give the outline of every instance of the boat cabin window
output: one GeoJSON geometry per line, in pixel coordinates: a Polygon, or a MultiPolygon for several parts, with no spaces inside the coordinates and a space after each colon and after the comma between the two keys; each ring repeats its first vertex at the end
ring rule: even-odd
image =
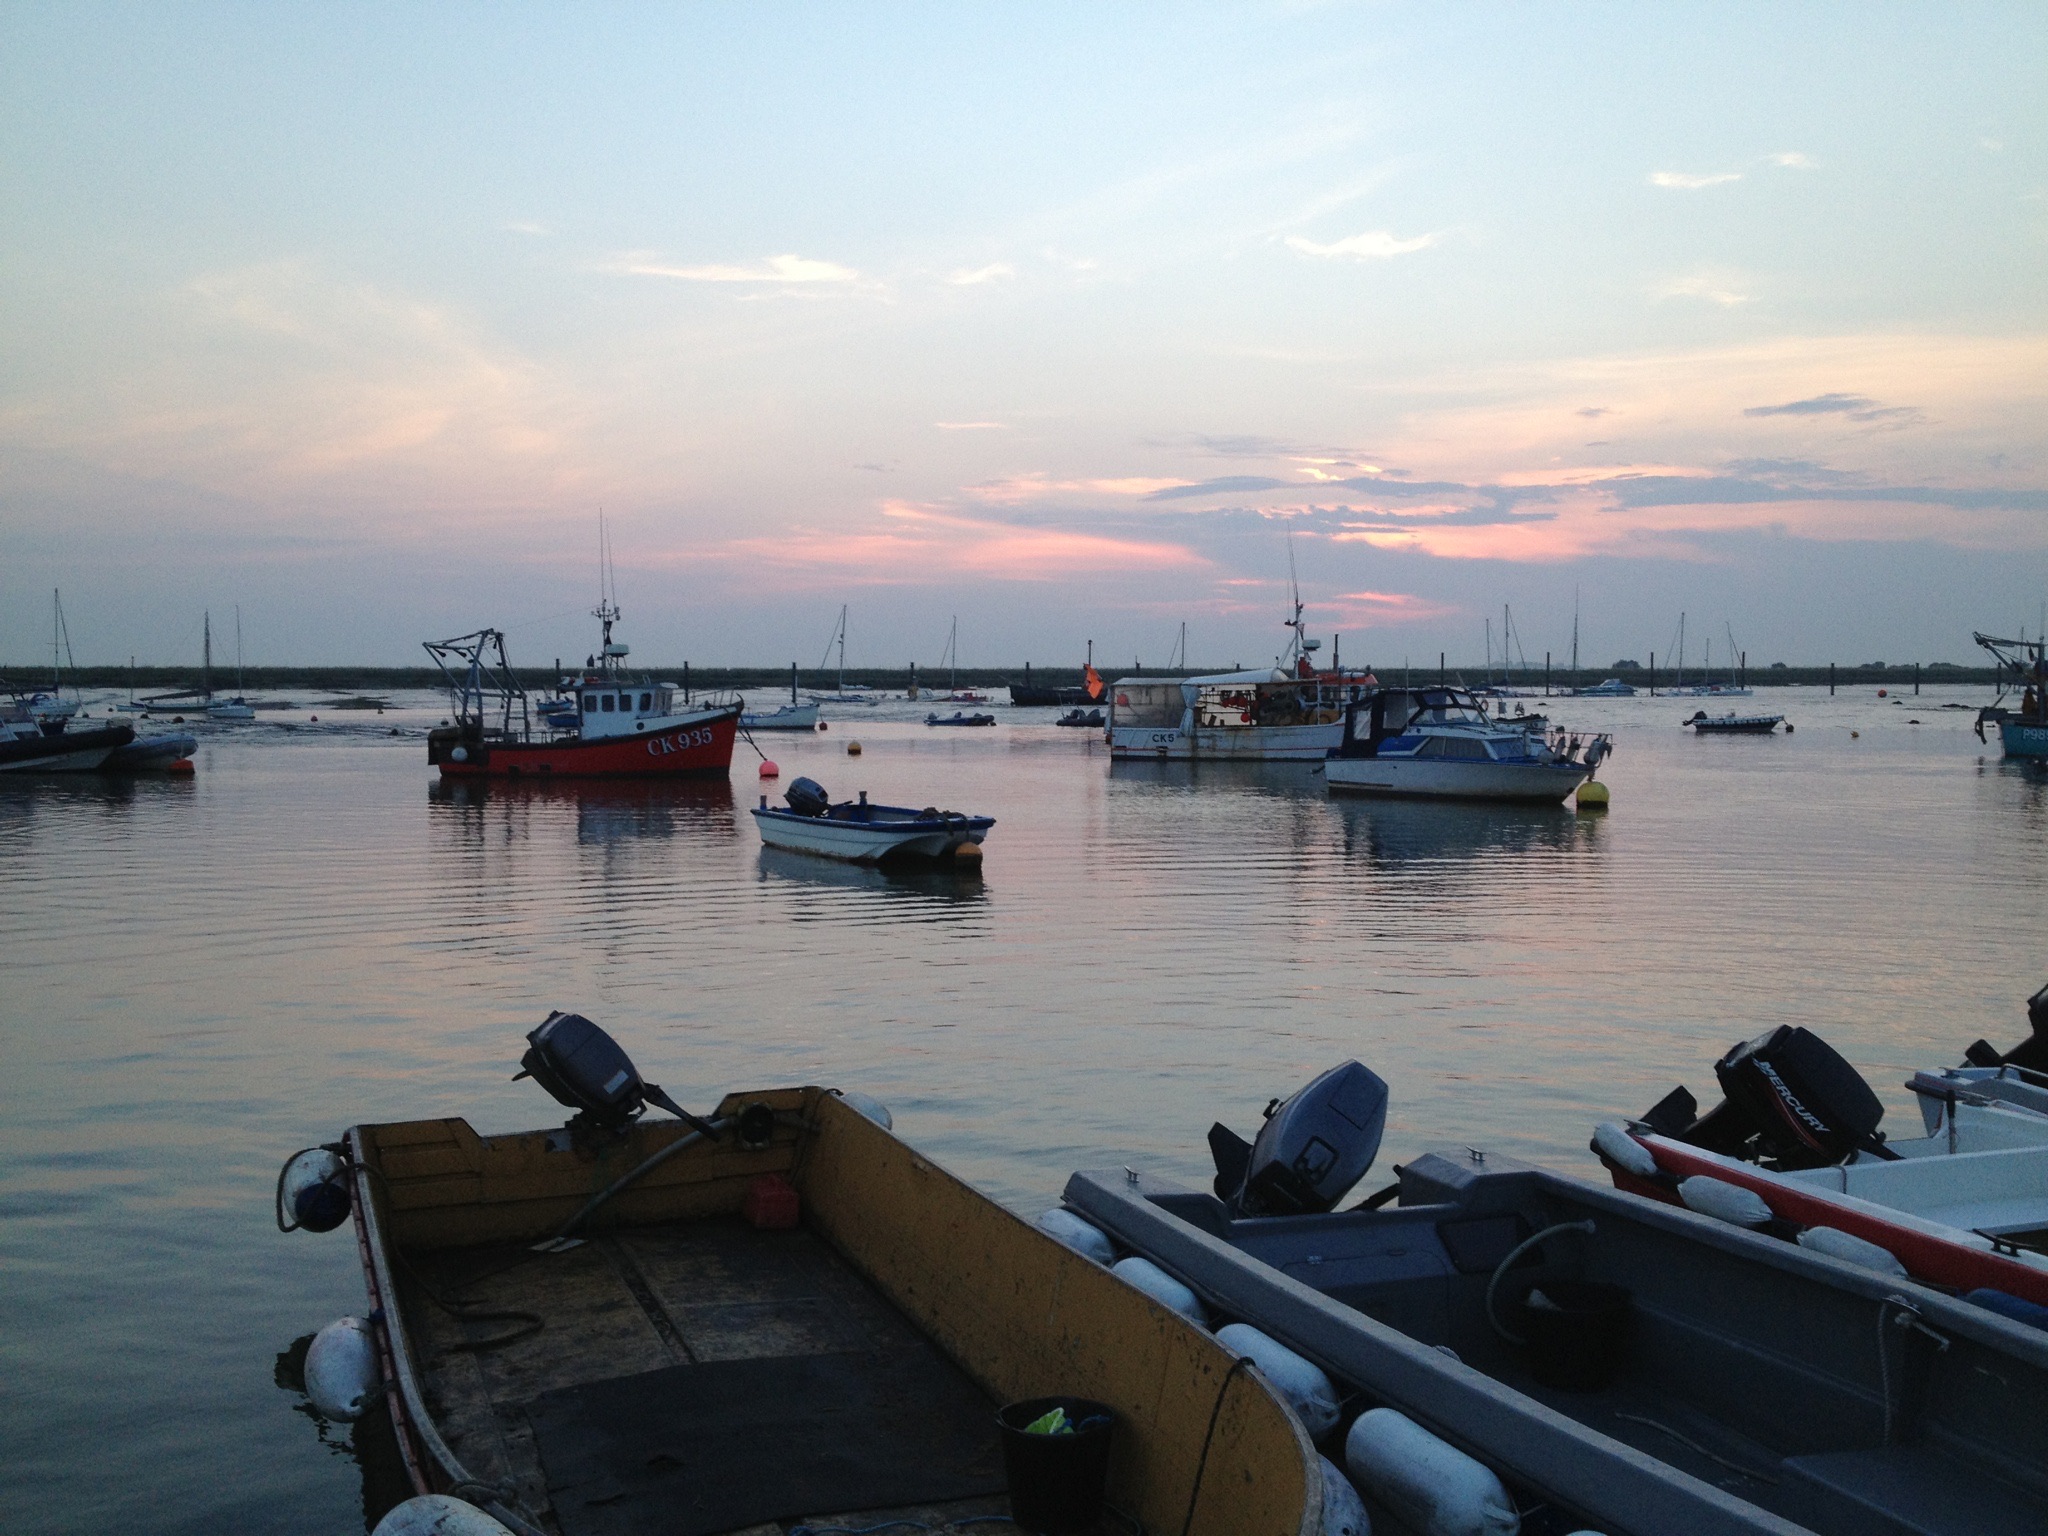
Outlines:
{"type": "Polygon", "coordinates": [[[1141,683],[1125,682],[1117,685],[1112,698],[1112,717],[1117,726],[1163,729],[1179,727],[1185,706],[1180,683],[1141,683]]]}
{"type": "Polygon", "coordinates": [[[583,709],[585,713],[598,712],[598,696],[594,693],[589,693],[582,696],[583,709]]]}
{"type": "Polygon", "coordinates": [[[616,699],[614,695],[608,693],[601,696],[601,703],[600,707],[602,712],[614,712],[616,707],[616,699]]]}
{"type": "Polygon", "coordinates": [[[641,692],[639,700],[639,709],[641,713],[648,713],[652,711],[653,697],[652,692],[641,692]]]}

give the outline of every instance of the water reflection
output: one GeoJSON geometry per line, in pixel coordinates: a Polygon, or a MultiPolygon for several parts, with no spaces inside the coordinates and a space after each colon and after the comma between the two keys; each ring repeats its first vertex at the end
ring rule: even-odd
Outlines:
{"type": "Polygon", "coordinates": [[[736,835],[735,798],[730,782],[720,780],[523,782],[518,784],[436,779],[427,786],[437,831],[454,828],[457,841],[525,839],[544,827],[551,831],[573,810],[577,843],[591,845],[682,836],[727,841],[736,835]]]}
{"type": "Polygon", "coordinates": [[[1341,821],[1344,853],[1376,862],[1437,861],[1507,855],[1599,851],[1604,820],[1596,814],[1579,814],[1566,807],[1342,798],[1332,802],[1341,821]]]}
{"type": "Polygon", "coordinates": [[[293,1396],[292,1411],[310,1422],[317,1443],[331,1455],[355,1461],[360,1479],[364,1531],[371,1532],[391,1509],[413,1495],[385,1402],[374,1403],[354,1424],[340,1424],[327,1418],[307,1397],[304,1376],[306,1354],[316,1335],[305,1333],[275,1357],[273,1380],[279,1389],[293,1396]]]}
{"type": "Polygon", "coordinates": [[[952,864],[920,859],[900,859],[877,864],[859,864],[763,846],[757,860],[762,883],[785,881],[804,885],[916,898],[916,904],[957,905],[985,903],[988,891],[978,864],[952,864]]]}
{"type": "Polygon", "coordinates": [[[1146,790],[1212,793],[1220,790],[1268,796],[1324,798],[1327,793],[1320,764],[1309,762],[1182,762],[1131,760],[1112,760],[1108,772],[1112,785],[1123,792],[1146,790]]]}

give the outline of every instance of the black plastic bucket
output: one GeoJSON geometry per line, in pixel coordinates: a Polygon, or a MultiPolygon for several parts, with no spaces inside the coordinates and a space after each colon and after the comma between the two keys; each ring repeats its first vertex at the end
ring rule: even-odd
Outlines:
{"type": "Polygon", "coordinates": [[[1113,1413],[1105,1404],[1075,1397],[1048,1397],[1013,1403],[997,1414],[1013,1521],[1028,1531],[1053,1536],[1088,1530],[1099,1520],[1104,1506],[1113,1424],[1113,1413]],[[1090,1426],[1069,1434],[1025,1433],[1025,1427],[1057,1408],[1064,1409],[1070,1423],[1090,1426]]]}
{"type": "Polygon", "coordinates": [[[1606,1283],[1563,1280],[1545,1283],[1536,1288],[1553,1305],[1545,1306],[1525,1302],[1519,1318],[1528,1345],[1530,1373],[1543,1385],[1566,1391],[1595,1391],[1610,1385],[1625,1363],[1632,1329],[1631,1298],[1627,1289],[1606,1283]]]}

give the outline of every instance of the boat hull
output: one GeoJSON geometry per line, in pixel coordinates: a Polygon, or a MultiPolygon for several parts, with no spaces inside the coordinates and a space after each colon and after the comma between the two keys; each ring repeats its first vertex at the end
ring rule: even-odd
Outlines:
{"type": "MultiPolygon", "coordinates": [[[[524,1421],[534,1381],[630,1392],[649,1364],[801,1357],[897,1342],[905,1326],[940,1349],[996,1404],[1062,1391],[1105,1402],[1118,1421],[1108,1497],[1147,1529],[1203,1536],[1313,1536],[1322,1529],[1322,1475],[1313,1445],[1261,1375],[1241,1370],[1213,1337],[974,1190],[832,1094],[808,1087],[730,1095],[713,1114],[723,1121],[756,1104],[775,1113],[767,1144],[696,1143],[679,1124],[641,1121],[593,1157],[564,1154],[560,1130],[482,1138],[459,1118],[351,1129],[355,1227],[388,1402],[406,1472],[417,1492],[460,1490],[503,1519],[509,1489],[545,1529],[592,1529],[579,1492],[552,1486],[531,1436],[503,1434],[501,1422],[524,1421]],[[438,1307],[414,1277],[443,1262],[482,1279],[471,1290],[544,1324],[532,1339],[514,1333],[480,1371],[470,1327],[438,1307]],[[552,1237],[589,1202],[593,1186],[670,1147],[678,1151],[625,1188],[580,1229],[596,1243],[507,1267],[504,1247],[552,1237]],[[800,1231],[752,1231],[742,1216],[756,1179],[786,1179],[800,1202],[800,1231]]],[[[831,1525],[871,1526],[874,1515],[831,1525]]]]}
{"type": "MultiPolygon", "coordinates": [[[[1635,1139],[1647,1149],[1669,1179],[1646,1179],[1609,1166],[1616,1188],[1678,1205],[1677,1181],[1701,1175],[1741,1186],[1761,1196],[1775,1215],[1803,1227],[1834,1227],[1891,1251],[1914,1278],[1953,1290],[1996,1289],[2048,1307],[2048,1256],[2020,1251],[2000,1253],[1996,1240],[1835,1189],[1819,1186],[1660,1136],[1639,1134],[1635,1139]]],[[[1928,1161],[1953,1164],[1961,1158],[2023,1159],[2031,1166],[2040,1160],[2039,1149],[2023,1148],[2012,1151],[1962,1154],[1928,1161]]],[[[1824,1170],[1851,1185],[1859,1168],[1824,1170]]],[[[1879,1174],[1899,1165],[1877,1164],[1879,1174]]]]}
{"type": "Polygon", "coordinates": [[[1191,732],[1175,727],[1116,726],[1110,738],[1112,760],[1275,762],[1280,761],[1320,761],[1342,744],[1344,727],[1340,720],[1325,724],[1302,726],[1271,726],[1195,727],[1191,732]]]}
{"type": "Polygon", "coordinates": [[[2009,719],[2000,722],[2000,735],[2004,755],[2010,757],[2039,759],[2048,757],[2048,723],[2033,723],[2009,719]]]}
{"type": "Polygon", "coordinates": [[[815,702],[801,705],[786,705],[774,711],[743,714],[740,722],[743,729],[750,731],[815,731],[820,719],[819,707],[815,702]]]}
{"type": "Polygon", "coordinates": [[[133,773],[164,769],[173,763],[190,757],[197,747],[197,738],[189,734],[178,733],[135,738],[132,742],[114,749],[101,766],[104,771],[112,773],[133,773]]]}
{"type": "Polygon", "coordinates": [[[890,857],[975,858],[994,819],[984,817],[900,823],[875,823],[804,816],[774,809],[758,808],[751,811],[766,846],[851,862],[874,863],[890,857]]]}
{"type": "Polygon", "coordinates": [[[1345,794],[1559,804],[1592,774],[1581,764],[1518,763],[1386,756],[1329,759],[1323,771],[1332,794],[1345,794]]]}
{"type": "Polygon", "coordinates": [[[727,778],[741,712],[734,708],[677,717],[633,734],[589,740],[573,738],[545,742],[465,741],[452,731],[430,737],[430,760],[445,778],[573,778],[596,779],[649,778],[727,778]]]}
{"type": "Polygon", "coordinates": [[[128,744],[135,736],[131,726],[120,724],[95,730],[65,732],[54,735],[34,734],[0,742],[0,772],[31,773],[91,772],[100,768],[112,753],[128,744]]]}

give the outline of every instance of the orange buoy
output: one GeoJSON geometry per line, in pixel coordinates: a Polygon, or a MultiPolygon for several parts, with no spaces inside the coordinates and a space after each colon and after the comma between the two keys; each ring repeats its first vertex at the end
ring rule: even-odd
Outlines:
{"type": "Polygon", "coordinates": [[[863,750],[860,742],[856,741],[851,741],[847,744],[846,751],[848,755],[861,755],[863,750]]]}
{"type": "Polygon", "coordinates": [[[1877,696],[1881,698],[1888,696],[1888,690],[1884,688],[1879,688],[1877,691],[1877,696]]]}
{"type": "Polygon", "coordinates": [[[192,775],[195,771],[195,766],[192,760],[188,758],[179,758],[166,765],[165,772],[174,775],[192,775]]]}
{"type": "Polygon", "coordinates": [[[761,763],[759,769],[759,777],[763,779],[771,779],[779,776],[779,767],[774,761],[764,759],[761,763]]]}

